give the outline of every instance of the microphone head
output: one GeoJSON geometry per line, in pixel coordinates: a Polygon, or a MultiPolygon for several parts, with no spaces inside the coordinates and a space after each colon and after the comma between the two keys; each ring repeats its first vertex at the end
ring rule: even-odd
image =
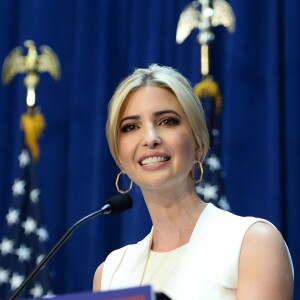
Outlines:
{"type": "Polygon", "coordinates": [[[122,212],[131,208],[133,203],[132,199],[130,195],[126,193],[127,194],[120,194],[113,197],[107,200],[106,204],[110,205],[110,210],[111,208],[110,214],[118,213],[122,212]]]}

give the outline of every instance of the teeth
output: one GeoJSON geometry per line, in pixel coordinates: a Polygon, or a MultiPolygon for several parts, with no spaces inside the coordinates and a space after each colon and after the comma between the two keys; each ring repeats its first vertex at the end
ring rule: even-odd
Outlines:
{"type": "Polygon", "coordinates": [[[155,164],[159,162],[162,162],[167,161],[167,157],[149,157],[141,161],[141,164],[144,165],[151,165],[155,164]]]}

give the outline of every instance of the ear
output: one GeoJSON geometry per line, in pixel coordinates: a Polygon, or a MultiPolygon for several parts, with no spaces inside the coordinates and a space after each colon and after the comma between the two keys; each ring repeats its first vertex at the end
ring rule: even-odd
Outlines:
{"type": "Polygon", "coordinates": [[[195,150],[195,160],[200,161],[202,159],[203,153],[203,146],[202,144],[200,145],[197,144],[195,150]]]}
{"type": "Polygon", "coordinates": [[[122,162],[120,156],[118,156],[118,160],[119,164],[118,164],[121,170],[125,170],[124,169],[122,165],[122,162]]]}

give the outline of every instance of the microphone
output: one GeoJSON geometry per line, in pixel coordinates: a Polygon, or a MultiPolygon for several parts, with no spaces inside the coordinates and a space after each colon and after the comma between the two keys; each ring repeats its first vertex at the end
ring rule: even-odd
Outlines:
{"type": "Polygon", "coordinates": [[[99,212],[102,211],[102,214],[113,214],[122,212],[131,208],[132,206],[132,198],[127,194],[119,194],[107,200],[105,205],[103,206],[99,212]]]}
{"type": "Polygon", "coordinates": [[[68,230],[55,245],[51,250],[40,262],[32,272],[22,283],[9,299],[10,300],[14,300],[27,286],[31,281],[38,273],[41,269],[52,257],[59,249],[72,233],[81,225],[87,221],[99,215],[106,214],[113,214],[122,212],[131,208],[132,206],[132,199],[130,195],[126,194],[121,194],[111,198],[107,200],[105,205],[99,210],[86,216],[78,221],[71,227],[68,230]]]}

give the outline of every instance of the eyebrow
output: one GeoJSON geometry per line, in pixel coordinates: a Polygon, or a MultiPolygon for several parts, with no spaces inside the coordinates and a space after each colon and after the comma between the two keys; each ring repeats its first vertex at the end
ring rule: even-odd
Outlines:
{"type": "Polygon", "coordinates": [[[164,110],[156,112],[152,115],[157,116],[163,115],[165,114],[172,113],[178,116],[179,117],[181,117],[176,111],[172,110],[164,110]]]}
{"type": "MultiPolygon", "coordinates": [[[[165,114],[172,113],[176,115],[181,118],[180,113],[179,115],[176,111],[172,110],[163,110],[161,111],[155,112],[154,111],[153,116],[157,117],[165,114]]],[[[120,126],[122,123],[123,122],[127,120],[136,120],[140,119],[140,116],[138,115],[131,115],[133,116],[128,116],[121,119],[120,122],[120,126]]]]}

